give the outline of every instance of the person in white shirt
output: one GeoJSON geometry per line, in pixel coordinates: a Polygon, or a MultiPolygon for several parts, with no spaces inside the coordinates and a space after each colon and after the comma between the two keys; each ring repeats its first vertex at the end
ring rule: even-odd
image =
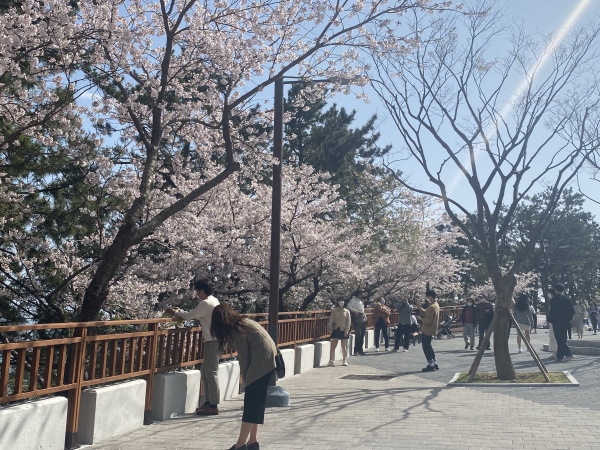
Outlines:
{"type": "Polygon", "coordinates": [[[203,361],[201,371],[201,380],[204,394],[204,401],[201,407],[196,410],[196,415],[218,415],[218,404],[220,401],[220,393],[218,379],[218,367],[220,355],[219,346],[217,341],[210,335],[211,325],[211,319],[214,308],[219,305],[219,301],[212,296],[213,290],[208,280],[198,280],[193,284],[196,294],[200,301],[197,307],[191,311],[186,312],[178,308],[170,308],[165,311],[172,314],[174,318],[186,320],[199,319],[202,330],[202,334],[204,343],[203,348],[203,361]]]}
{"type": "Polygon", "coordinates": [[[350,311],[352,320],[352,327],[354,330],[355,336],[354,355],[365,355],[363,348],[364,344],[364,339],[366,331],[367,322],[367,318],[364,311],[364,305],[362,301],[362,293],[357,291],[349,301],[346,308],[350,311]]]}

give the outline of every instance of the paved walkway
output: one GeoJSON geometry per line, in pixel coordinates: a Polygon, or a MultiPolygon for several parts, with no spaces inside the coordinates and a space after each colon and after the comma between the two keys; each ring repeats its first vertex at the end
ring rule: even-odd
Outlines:
{"type": "MultiPolygon", "coordinates": [[[[464,349],[462,338],[433,342],[441,369],[434,373],[421,373],[425,360],[419,346],[411,348],[408,353],[368,352],[366,357],[351,357],[349,367],[322,368],[279,382],[291,394],[292,406],[285,408],[269,408],[259,438],[262,449],[312,449],[316,450],[367,449],[559,449],[600,449],[600,366],[596,357],[577,356],[570,362],[554,363],[547,359],[549,371],[570,370],[582,387],[540,388],[512,387],[492,387],[447,388],[446,384],[456,372],[466,372],[476,353],[464,349]],[[345,379],[341,377],[349,374],[356,375],[392,374],[397,376],[388,381],[345,379]]],[[[221,415],[214,417],[188,416],[147,426],[131,433],[87,448],[136,450],[147,449],[228,449],[236,441],[240,423],[242,398],[220,404],[221,415]]],[[[517,354],[514,332],[510,341],[516,371],[535,370],[528,353],[517,354]]],[[[539,330],[531,339],[538,350],[548,339],[547,330],[539,330]]],[[[481,370],[493,370],[493,355],[488,352],[482,360],[481,370]]],[[[586,339],[600,339],[587,332],[586,339]]],[[[548,358],[549,353],[540,353],[543,358],[548,358]]]]}

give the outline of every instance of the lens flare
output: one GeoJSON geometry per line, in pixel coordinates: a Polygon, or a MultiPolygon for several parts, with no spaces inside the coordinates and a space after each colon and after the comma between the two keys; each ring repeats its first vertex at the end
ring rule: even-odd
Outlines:
{"type": "MultiPolygon", "coordinates": [[[[513,92],[512,96],[517,97],[523,94],[528,87],[534,72],[542,70],[547,61],[554,51],[559,46],[580,17],[586,8],[593,0],[581,0],[577,5],[569,16],[561,26],[553,40],[546,47],[539,61],[534,62],[527,72],[527,75],[517,89],[513,92]]],[[[463,173],[458,169],[456,174],[447,187],[447,191],[450,195],[454,189],[458,186],[463,179],[463,173]]],[[[507,103],[499,113],[499,117],[504,117],[511,112],[513,107],[511,103],[507,103]]],[[[495,126],[492,124],[486,132],[489,141],[495,136],[495,126]]],[[[470,157],[467,157],[462,163],[463,166],[468,167],[470,163],[470,157]]],[[[476,152],[474,156],[476,161],[481,153],[476,152]]]]}

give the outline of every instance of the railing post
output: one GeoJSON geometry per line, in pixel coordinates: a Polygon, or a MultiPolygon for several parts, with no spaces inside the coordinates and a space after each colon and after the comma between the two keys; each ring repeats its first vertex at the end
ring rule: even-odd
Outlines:
{"type": "Polygon", "coordinates": [[[70,449],[79,448],[78,439],[78,424],[80,411],[80,407],[82,384],[84,378],[85,366],[85,359],[87,335],[87,327],[77,327],[74,332],[74,337],[81,337],[81,342],[74,346],[76,350],[72,356],[75,360],[73,366],[73,370],[71,374],[71,381],[76,383],[75,388],[70,390],[68,394],[67,429],[65,440],[65,448],[70,449]]]}
{"type": "Polygon", "coordinates": [[[150,340],[147,357],[149,374],[146,377],[146,395],[144,417],[144,424],[147,425],[153,423],[151,418],[152,400],[153,385],[156,367],[156,361],[157,357],[156,353],[158,336],[158,323],[152,323],[148,325],[148,330],[153,332],[153,334],[150,338],[150,340]]]}
{"type": "Polygon", "coordinates": [[[293,342],[294,340],[293,348],[296,349],[298,337],[298,314],[295,314],[294,317],[294,335],[293,342]]]}

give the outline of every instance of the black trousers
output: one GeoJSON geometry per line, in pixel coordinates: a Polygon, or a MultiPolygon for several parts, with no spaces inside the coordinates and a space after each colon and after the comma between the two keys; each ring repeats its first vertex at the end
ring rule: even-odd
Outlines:
{"type": "Polygon", "coordinates": [[[567,344],[567,333],[570,328],[570,323],[568,324],[558,324],[560,325],[553,324],[553,329],[558,348],[557,351],[557,359],[561,361],[564,357],[573,356],[567,344]]]}
{"type": "Polygon", "coordinates": [[[410,324],[403,325],[398,323],[395,335],[395,339],[394,348],[398,350],[402,341],[403,348],[408,350],[410,343],[410,339],[412,328],[410,324]]]}
{"type": "Polygon", "coordinates": [[[432,361],[430,360],[435,360],[435,353],[432,346],[432,341],[433,337],[425,334],[422,334],[422,345],[423,351],[428,362],[432,361]]]}
{"type": "Polygon", "coordinates": [[[385,344],[385,348],[389,348],[389,337],[388,328],[382,318],[379,318],[375,325],[375,347],[379,349],[380,341],[380,336],[383,331],[383,335],[385,344]]]}
{"type": "Polygon", "coordinates": [[[267,392],[267,388],[275,370],[275,369],[245,387],[244,400],[244,407],[242,421],[247,423],[260,424],[264,424],[264,416],[267,392]]]}
{"type": "Polygon", "coordinates": [[[598,322],[597,317],[591,317],[590,320],[593,328],[593,332],[596,333],[597,329],[597,326],[598,322]]]}
{"type": "Polygon", "coordinates": [[[364,344],[364,339],[366,331],[367,322],[362,323],[354,322],[353,327],[355,336],[354,347],[354,352],[355,354],[364,352],[363,348],[364,344]]]}

